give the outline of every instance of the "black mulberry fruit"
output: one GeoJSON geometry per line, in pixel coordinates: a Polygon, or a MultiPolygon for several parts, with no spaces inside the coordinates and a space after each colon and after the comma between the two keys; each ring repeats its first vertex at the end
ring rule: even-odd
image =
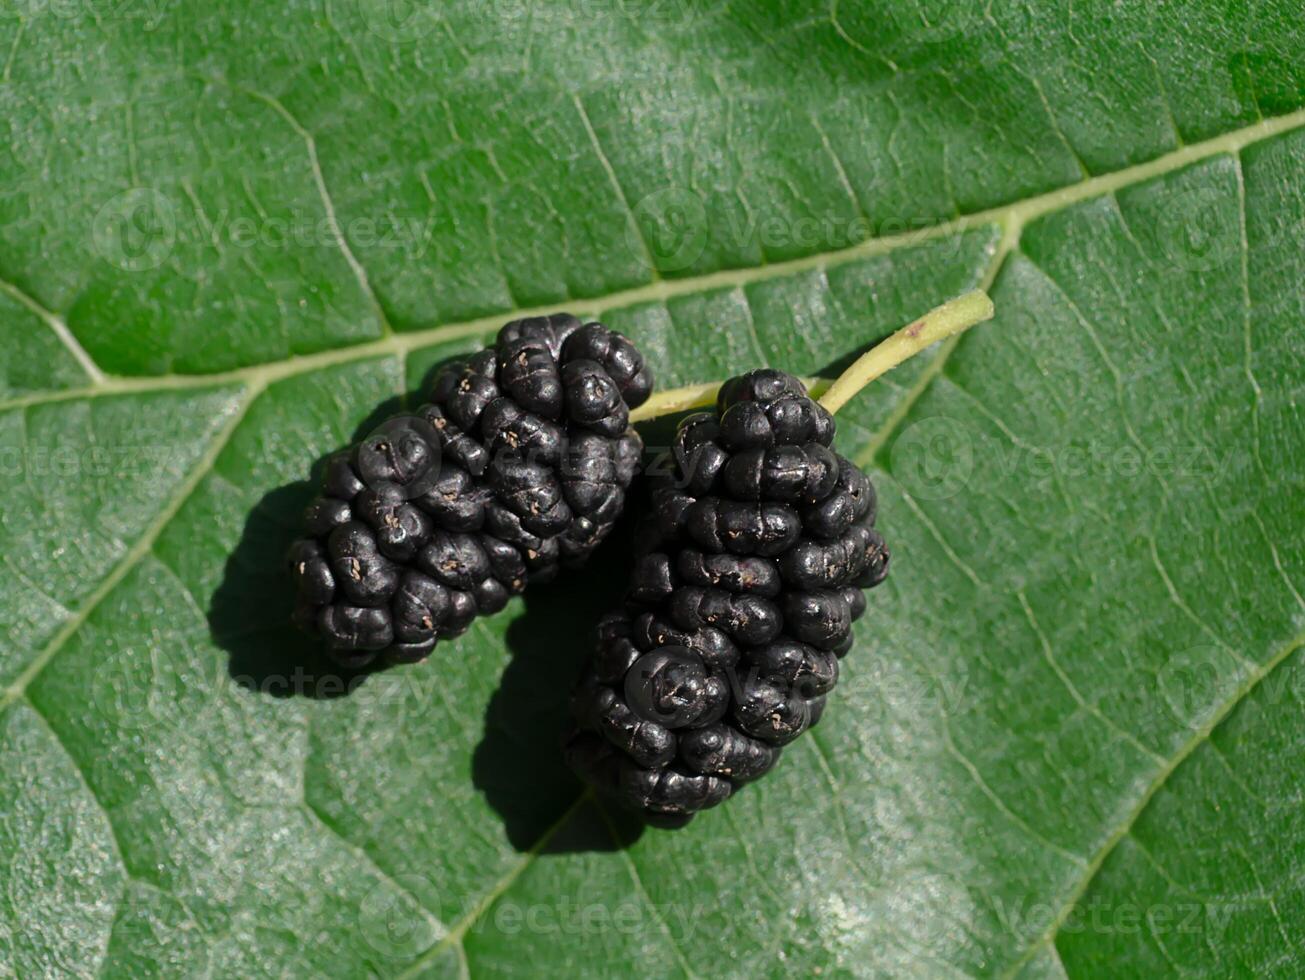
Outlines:
{"type": "MultiPolygon", "coordinates": [[[[653,375],[632,342],[600,325],[560,314],[513,321],[502,328],[495,344],[439,372],[427,405],[389,420],[364,441],[327,461],[321,493],[305,513],[306,537],[294,543],[287,559],[298,589],[295,622],[324,638],[330,654],[343,665],[362,666],[379,657],[391,663],[423,660],[439,640],[463,633],[477,615],[497,612],[530,582],[548,580],[563,566],[580,565],[603,539],[620,513],[643,447],[629,423],[629,412],[649,398],[653,375]]],[[[613,732],[629,730],[627,748],[641,747],[643,760],[656,760],[654,732],[628,720],[623,704],[603,709],[594,702],[591,720],[613,732]]]]}
{"type": "Polygon", "coordinates": [[[862,590],[884,580],[889,552],[874,525],[877,499],[867,475],[831,449],[835,426],[831,415],[808,395],[799,380],[781,372],[761,369],[731,380],[721,387],[715,412],[690,415],[678,427],[673,450],[674,472],[655,483],[623,610],[605,617],[597,629],[596,652],[573,696],[575,727],[566,744],[570,765],[600,793],[633,810],[654,826],[678,826],[772,768],[785,745],[817,722],[839,675],[839,660],[851,646],[851,626],[867,608],[862,590]]]}

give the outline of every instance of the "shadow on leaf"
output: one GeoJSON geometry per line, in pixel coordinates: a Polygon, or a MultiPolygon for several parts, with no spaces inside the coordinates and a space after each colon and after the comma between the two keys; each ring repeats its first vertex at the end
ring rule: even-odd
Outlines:
{"type": "Polygon", "coordinates": [[[351,694],[372,670],[345,670],[328,659],[318,641],[292,626],[290,618],[294,603],[294,586],[285,566],[285,555],[291,543],[302,534],[302,514],[315,493],[325,456],[313,466],[314,478],[282,486],[264,495],[249,513],[240,540],[225,564],[223,579],[211,600],[208,615],[210,631],[215,642],[228,653],[228,672],[235,682],[246,689],[272,697],[334,698],[351,694]]]}
{"type": "MultiPolygon", "coordinates": [[[[562,741],[570,723],[569,702],[571,690],[591,649],[591,630],[601,616],[619,605],[627,578],[631,520],[622,520],[584,568],[563,573],[554,583],[529,587],[524,596],[524,612],[509,624],[507,645],[511,658],[486,709],[484,734],[473,756],[473,781],[502,819],[510,842],[520,851],[532,849],[585,790],[563,760],[562,741]]],[[[612,850],[632,844],[643,828],[612,815],[615,832],[595,816],[592,802],[549,839],[540,853],[582,850],[612,850]]]]}
{"type": "MultiPolygon", "coordinates": [[[[585,789],[564,763],[561,741],[569,723],[569,694],[590,649],[590,630],[601,615],[618,605],[627,579],[632,520],[622,520],[585,568],[563,573],[556,582],[532,587],[499,616],[516,615],[505,635],[510,659],[485,712],[484,731],[472,759],[472,781],[502,820],[510,844],[520,851],[532,850],[548,834],[542,853],[616,850],[638,839],[643,825],[625,815],[599,809],[592,799],[570,813],[585,789]],[[563,826],[553,827],[568,812],[563,826]]],[[[329,699],[352,696],[370,675],[389,668],[343,669],[326,656],[319,641],[299,631],[290,621],[295,591],[283,561],[290,544],[302,534],[303,511],[316,493],[329,453],[314,461],[310,478],[272,489],[249,512],[239,541],[227,561],[222,580],[210,601],[208,619],[212,639],[228,653],[228,672],[234,681],[249,690],[273,698],[329,699]]],[[[421,396],[410,394],[405,401],[395,397],[378,406],[354,431],[352,444],[421,396]]],[[[457,656],[457,639],[438,645],[432,658],[457,656]]],[[[428,372],[425,388],[442,361],[428,372]]]]}
{"type": "MultiPolygon", "coordinates": [[[[229,654],[228,671],[233,680],[246,689],[272,697],[334,698],[351,695],[368,676],[385,667],[343,668],[326,657],[319,642],[295,628],[290,619],[294,603],[294,587],[285,567],[285,555],[292,542],[303,534],[303,512],[319,488],[323,469],[333,451],[318,458],[310,468],[310,478],[273,489],[263,496],[248,514],[239,542],[227,561],[221,583],[209,602],[208,619],[212,639],[229,654]]],[[[438,361],[427,371],[419,388],[401,397],[397,395],[377,405],[355,429],[348,444],[360,442],[385,421],[404,410],[406,405],[418,405],[439,369],[459,358],[456,354],[438,361]]]]}

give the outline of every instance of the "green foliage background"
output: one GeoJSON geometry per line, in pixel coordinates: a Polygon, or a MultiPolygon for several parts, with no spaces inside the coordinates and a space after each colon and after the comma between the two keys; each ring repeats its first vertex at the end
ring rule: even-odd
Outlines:
{"type": "Polygon", "coordinates": [[[1297,0],[1004,0],[455,2],[414,7],[388,0],[10,0],[0,14],[0,468],[0,975],[222,976],[1007,975],[1299,974],[1305,939],[1305,839],[1299,775],[1305,762],[1305,514],[1302,469],[1305,288],[1305,26],[1297,0]],[[619,588],[620,558],[513,604],[419,667],[372,676],[344,698],[311,662],[283,623],[277,555],[307,494],[308,466],[418,386],[431,364],[477,344],[516,309],[599,313],[644,345],[665,388],[763,365],[823,374],[915,314],[978,284],[991,288],[998,318],[877,382],[840,415],[840,449],[874,468],[895,572],[875,595],[823,724],[788,750],[777,772],[679,833],[648,832],[632,841],[563,771],[553,741],[586,625],[619,588]]]}

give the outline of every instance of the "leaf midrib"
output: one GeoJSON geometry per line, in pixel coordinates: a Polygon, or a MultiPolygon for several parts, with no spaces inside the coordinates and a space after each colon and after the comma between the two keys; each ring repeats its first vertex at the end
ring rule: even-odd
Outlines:
{"type": "MultiPolygon", "coordinates": [[[[1305,108],[1185,146],[1145,162],[1080,181],[1049,192],[896,235],[871,238],[855,245],[783,261],[677,279],[656,279],[644,285],[596,297],[576,299],[502,311],[473,319],[414,331],[394,332],[373,341],[252,365],[224,372],[130,376],[102,374],[103,382],[57,392],[46,392],[0,401],[0,411],[37,404],[107,395],[193,387],[233,381],[265,385],[297,374],[379,355],[404,353],[447,340],[490,333],[508,319],[549,314],[565,305],[578,314],[595,316],[609,310],[651,302],[662,302],[707,291],[744,288],[753,284],[817,269],[824,269],[987,226],[1020,227],[1037,218],[1093,197],[1104,195],[1221,154],[1235,154],[1247,146],[1305,126],[1305,108]]],[[[11,283],[0,282],[0,290],[9,293],[42,318],[79,361],[100,372],[72,335],[62,318],[11,283]]]]}

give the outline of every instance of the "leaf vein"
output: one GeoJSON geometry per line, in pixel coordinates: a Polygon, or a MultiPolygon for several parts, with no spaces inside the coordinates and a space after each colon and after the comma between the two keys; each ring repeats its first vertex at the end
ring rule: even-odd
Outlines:
{"type": "Polygon", "coordinates": [[[1041,626],[1023,589],[1019,589],[1016,593],[1030,626],[1038,639],[1046,661],[1076,703],[1093,717],[1135,749],[1155,762],[1163,763],[1165,758],[1145,745],[1132,734],[1121,727],[1095,704],[1087,701],[1057,659],[1049,639],[1041,626]]]}
{"type": "Polygon", "coordinates": [[[962,767],[979,790],[1011,822],[1045,847],[1079,867],[1088,867],[1087,859],[1056,843],[1039,832],[1024,818],[1017,813],[990,787],[975,763],[966,756],[956,745],[952,735],[950,719],[944,718],[942,729],[943,743],[947,753],[962,767]]]}
{"type": "MultiPolygon", "coordinates": [[[[1182,148],[1141,163],[1083,180],[1022,200],[966,214],[920,229],[867,239],[849,247],[748,268],[720,270],[698,276],[656,281],[599,297],[573,300],[574,311],[583,315],[600,315],[604,311],[708,291],[742,286],[820,268],[827,268],[995,224],[1018,228],[1032,219],[1149,179],[1162,176],[1197,161],[1225,153],[1236,153],[1246,146],[1305,127],[1304,109],[1258,122],[1182,148]]],[[[321,367],[419,347],[462,336],[493,331],[505,320],[555,312],[557,303],[526,309],[509,309],[473,320],[439,325],[428,329],[393,333],[374,341],[252,365],[227,372],[188,375],[164,374],[132,378],[107,376],[102,383],[70,392],[42,393],[0,402],[0,411],[14,406],[98,395],[102,390],[139,391],[167,387],[187,387],[226,379],[266,382],[321,367]]],[[[246,93],[265,100],[261,93],[246,93]]]]}
{"type": "Polygon", "coordinates": [[[1251,425],[1253,454],[1261,474],[1267,477],[1269,473],[1262,459],[1260,437],[1263,392],[1254,371],[1253,362],[1254,358],[1252,308],[1249,268],[1250,261],[1245,178],[1240,153],[1233,155],[1238,202],[1241,286],[1242,290],[1244,369],[1253,394],[1251,425]]]}
{"type": "Polygon", "coordinates": [[[0,279],[0,290],[25,307],[45,323],[78,364],[89,379],[92,386],[101,384],[106,380],[106,376],[74,335],[64,319],[46,307],[16,285],[0,279]]]}
{"type": "Polygon", "coordinates": [[[431,909],[417,896],[382,867],[371,854],[344,835],[311,800],[306,797],[301,802],[306,816],[321,827],[331,836],[338,840],[359,861],[373,870],[375,874],[410,900],[425,913],[431,923],[441,931],[441,940],[448,930],[435,911],[431,909]]]}
{"type": "Polygon", "coordinates": [[[644,885],[636,864],[630,856],[627,848],[623,846],[619,835],[609,816],[600,801],[595,800],[595,806],[607,827],[618,852],[621,856],[637,892],[661,928],[685,975],[693,979],[697,976],[690,965],[679,941],[671,931],[658,907],[652,902],[651,897],[644,885]]]}
{"type": "Polygon", "coordinates": [[[596,156],[601,166],[626,213],[628,224],[642,249],[649,273],[654,281],[660,278],[657,266],[650,248],[624,189],[600,141],[587,108],[579,94],[573,94],[572,101],[596,156]]]}
{"type": "Polygon", "coordinates": [[[1180,594],[1161,558],[1154,534],[1149,534],[1148,540],[1151,559],[1166,588],[1170,600],[1184,615],[1218,646],[1230,654],[1242,664],[1254,669],[1255,663],[1224,640],[1213,627],[1200,617],[1196,613],[1180,594]]]}
{"type": "Polygon", "coordinates": [[[495,901],[530,867],[543,849],[549,842],[591,798],[591,793],[583,792],[577,798],[540,837],[527,853],[475,902],[468,912],[453,924],[444,938],[396,979],[409,980],[421,973],[422,969],[452,945],[461,943],[466,931],[478,921],[495,901]]]}
{"type": "Polygon", "coordinates": [[[246,388],[245,396],[219,431],[212,438],[208,447],[176,492],[137,541],[123,556],[89,596],[75,616],[66,621],[64,625],[0,696],[0,710],[24,694],[28,686],[63,647],[66,642],[82,627],[99,605],[140,561],[151,552],[155,541],[198,487],[204,476],[209,473],[250,407],[262,391],[260,387],[246,388]]]}
{"type": "Polygon", "coordinates": [[[1078,884],[1070,891],[1056,916],[1041,936],[1037,938],[1002,976],[1011,979],[1044,947],[1053,946],[1056,935],[1067,920],[1106,860],[1124,838],[1130,834],[1137,821],[1151,801],[1177,769],[1203,744],[1210,739],[1215,730],[1245,698],[1274,671],[1305,645],[1305,632],[1301,632],[1287,641],[1234,692],[1212,716],[1206,725],[1194,732],[1191,738],[1179,748],[1162,768],[1094,854],[1078,884]]]}
{"type": "Polygon", "coordinates": [[[248,96],[264,103],[283,119],[304,142],[315,188],[320,198],[334,242],[375,312],[384,334],[392,334],[393,330],[365,269],[354,255],[339,223],[335,207],[322,170],[314,137],[280,100],[268,94],[252,89],[231,86],[248,96]]]}

